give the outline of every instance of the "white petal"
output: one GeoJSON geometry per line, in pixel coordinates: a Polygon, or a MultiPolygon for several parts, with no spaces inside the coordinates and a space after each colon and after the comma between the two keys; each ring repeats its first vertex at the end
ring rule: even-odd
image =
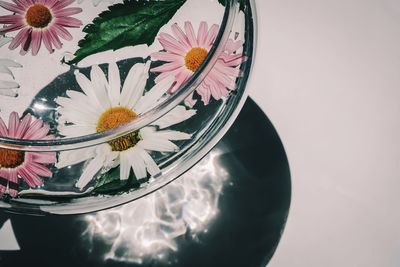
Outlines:
{"type": "MultiPolygon", "coordinates": [[[[18,95],[17,92],[12,89],[1,89],[0,87],[0,95],[6,96],[15,97],[18,95]]],[[[1,81],[0,83],[1,85],[1,81]]]]}
{"type": "Polygon", "coordinates": [[[135,159],[131,158],[130,157],[128,151],[124,151],[120,153],[120,179],[123,180],[127,180],[129,177],[131,166],[130,160],[131,161],[135,159]]]}
{"type": "Polygon", "coordinates": [[[116,63],[110,63],[108,69],[109,88],[108,92],[110,101],[112,106],[118,106],[119,102],[120,91],[121,87],[120,74],[118,67],[116,63]]]}
{"type": "Polygon", "coordinates": [[[163,131],[157,131],[153,133],[152,138],[168,140],[186,140],[191,138],[192,136],[193,135],[189,134],[183,132],[170,130],[167,130],[163,131]]]}
{"type": "Polygon", "coordinates": [[[15,82],[11,81],[8,81],[0,80],[0,89],[14,89],[19,88],[19,84],[15,82]]]}
{"type": "Polygon", "coordinates": [[[0,64],[0,73],[2,73],[7,74],[13,78],[14,78],[13,74],[9,68],[5,66],[1,66],[0,64]]]}
{"type": "Polygon", "coordinates": [[[96,156],[96,155],[95,151],[96,147],[91,147],[87,148],[79,149],[75,150],[67,151],[60,152],[59,156],[58,157],[58,162],[56,163],[56,167],[60,169],[62,168],[82,162],[92,158],[96,156]]]}
{"type": "Polygon", "coordinates": [[[142,158],[137,151],[136,147],[133,148],[128,150],[129,160],[128,158],[130,165],[131,165],[136,178],[137,179],[139,180],[147,177],[147,173],[145,164],[142,158]]]}
{"type": "Polygon", "coordinates": [[[141,114],[147,111],[152,108],[156,105],[158,100],[168,91],[175,80],[174,76],[170,75],[158,83],[141,98],[139,100],[135,106],[134,108],[137,113],[141,114]]]}
{"type": "Polygon", "coordinates": [[[144,162],[147,170],[149,174],[153,176],[158,174],[161,172],[160,169],[156,163],[150,155],[144,150],[139,147],[138,146],[137,150],[144,162]]]}
{"type": "Polygon", "coordinates": [[[1,47],[8,43],[13,39],[9,37],[4,37],[4,36],[0,38],[0,47],[1,47]]]}
{"type": "Polygon", "coordinates": [[[64,115],[64,113],[69,113],[74,112],[80,114],[84,114],[85,117],[90,118],[89,120],[92,122],[97,122],[101,114],[99,114],[94,110],[90,108],[91,106],[87,104],[78,102],[79,101],[74,101],[73,99],[64,97],[59,97],[54,101],[63,108],[58,108],[60,113],[62,114],[60,115],[64,115]],[[63,109],[63,113],[61,113],[60,110],[63,109]]]}
{"type": "Polygon", "coordinates": [[[82,189],[88,184],[104,165],[105,158],[104,155],[97,155],[94,159],[90,161],[90,162],[85,169],[79,179],[75,186],[80,189],[82,189]]]}
{"type": "Polygon", "coordinates": [[[177,146],[173,143],[170,141],[162,139],[152,138],[148,138],[150,139],[144,139],[138,142],[136,146],[138,146],[146,150],[164,152],[174,152],[179,150],[178,146],[177,146]]]}
{"type": "Polygon", "coordinates": [[[60,125],[58,126],[59,134],[60,134],[67,137],[78,137],[90,134],[96,133],[96,127],[89,125],[60,125]]]}
{"type": "Polygon", "coordinates": [[[138,63],[133,66],[130,70],[124,82],[119,101],[121,106],[128,106],[129,102],[133,102],[136,97],[140,97],[143,93],[144,88],[140,88],[137,86],[140,80],[145,76],[146,76],[143,72],[145,65],[141,63],[138,63]]]}
{"type": "Polygon", "coordinates": [[[70,122],[75,124],[96,126],[97,122],[98,121],[94,121],[91,116],[86,113],[69,109],[65,109],[59,106],[58,110],[61,115],[60,114],[59,120],[62,122],[70,122]]]}
{"type": "Polygon", "coordinates": [[[176,106],[176,107],[156,121],[152,123],[152,125],[156,125],[160,127],[160,129],[161,129],[177,124],[186,120],[190,118],[196,114],[196,110],[192,109],[186,109],[186,107],[181,105],[176,106]]]}
{"type": "Polygon", "coordinates": [[[4,58],[0,58],[0,64],[1,66],[10,67],[22,67],[22,65],[12,60],[4,58]]]}
{"type": "Polygon", "coordinates": [[[76,73],[75,71],[75,77],[78,84],[82,90],[90,99],[93,105],[99,105],[102,103],[99,103],[93,89],[93,86],[91,82],[86,76],[81,73],[77,71],[76,73]]]}
{"type": "Polygon", "coordinates": [[[110,100],[107,93],[108,89],[108,84],[105,75],[98,65],[94,65],[91,70],[91,81],[93,85],[94,93],[95,93],[99,103],[106,109],[110,108],[111,106],[110,100]]]}
{"type": "Polygon", "coordinates": [[[94,113],[101,115],[104,110],[103,108],[98,105],[95,104],[98,102],[93,103],[93,102],[88,96],[83,93],[71,90],[67,90],[66,93],[67,95],[77,106],[84,107],[94,113]]]}

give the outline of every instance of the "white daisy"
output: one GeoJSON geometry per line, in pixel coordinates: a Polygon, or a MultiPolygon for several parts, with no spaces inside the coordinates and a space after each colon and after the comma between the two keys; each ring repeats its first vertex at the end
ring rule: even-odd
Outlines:
{"type": "MultiPolygon", "coordinates": [[[[142,64],[135,64],[130,70],[121,89],[121,84],[118,66],[114,63],[108,65],[108,81],[102,70],[97,66],[92,67],[89,79],[81,73],[75,72],[76,79],[83,92],[67,90],[67,97],[60,97],[55,100],[59,105],[59,124],[58,129],[60,134],[67,137],[76,137],[109,130],[130,122],[138,116],[157,105],[174,81],[174,77],[170,76],[145,93],[144,89],[147,81],[150,63],[142,64]]],[[[100,170],[120,165],[120,180],[127,180],[132,169],[137,179],[147,178],[147,173],[154,176],[161,171],[149,153],[150,151],[173,152],[178,150],[178,146],[170,141],[177,140],[186,140],[191,138],[191,134],[170,130],[158,130],[182,122],[195,114],[195,110],[188,110],[182,106],[177,106],[176,108],[149,126],[143,128],[129,135],[98,146],[71,151],[61,152],[56,167],[61,168],[85,161],[90,160],[83,172],[76,185],[80,189],[84,188],[100,170]]]]}
{"type": "Polygon", "coordinates": [[[13,96],[13,97],[17,96],[17,94],[16,89],[20,87],[18,83],[14,81],[14,76],[10,68],[18,68],[23,66],[19,64],[12,60],[4,58],[0,58],[0,95],[9,96],[13,96]],[[12,77],[12,80],[9,80],[8,77],[12,77]]]}

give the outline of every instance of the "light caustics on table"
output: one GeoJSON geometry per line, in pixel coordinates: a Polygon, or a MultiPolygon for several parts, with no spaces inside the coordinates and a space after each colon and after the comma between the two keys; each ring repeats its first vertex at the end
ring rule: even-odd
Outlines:
{"type": "Polygon", "coordinates": [[[228,174],[224,168],[218,165],[215,159],[221,152],[214,149],[205,159],[173,183],[156,192],[129,204],[82,217],[87,226],[82,234],[82,238],[87,244],[89,250],[93,249],[94,242],[101,242],[110,249],[103,255],[105,259],[110,259],[118,261],[142,263],[145,258],[150,259],[168,260],[168,253],[179,250],[176,239],[187,234],[191,239],[196,240],[197,235],[208,230],[209,224],[218,212],[218,201],[228,174]]]}

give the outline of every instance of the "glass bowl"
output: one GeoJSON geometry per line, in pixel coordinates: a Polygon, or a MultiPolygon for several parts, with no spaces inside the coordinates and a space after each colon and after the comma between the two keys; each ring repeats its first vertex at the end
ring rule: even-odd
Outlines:
{"type": "Polygon", "coordinates": [[[80,1],[65,0],[9,0],[0,3],[0,46],[0,209],[27,214],[75,214],[101,210],[125,203],[149,194],[172,181],[196,164],[222,137],[236,118],[247,96],[246,85],[252,65],[255,40],[254,1],[242,0],[211,1],[197,0],[135,1],[93,0],[80,1]]]}

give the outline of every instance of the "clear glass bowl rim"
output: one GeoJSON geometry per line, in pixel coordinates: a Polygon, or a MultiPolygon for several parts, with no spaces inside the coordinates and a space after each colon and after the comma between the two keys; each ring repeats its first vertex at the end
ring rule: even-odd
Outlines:
{"type": "Polygon", "coordinates": [[[214,43],[204,62],[185,84],[184,84],[172,95],[152,109],[140,115],[131,122],[116,128],[102,132],[78,137],[49,140],[28,140],[0,137],[0,148],[24,151],[41,152],[70,150],[93,146],[107,142],[126,135],[150,124],[162,116],[184,101],[196,88],[203,80],[215,64],[220,54],[224,52],[224,48],[232,29],[235,18],[235,14],[239,7],[238,0],[226,0],[225,10],[218,34],[214,43]]]}

